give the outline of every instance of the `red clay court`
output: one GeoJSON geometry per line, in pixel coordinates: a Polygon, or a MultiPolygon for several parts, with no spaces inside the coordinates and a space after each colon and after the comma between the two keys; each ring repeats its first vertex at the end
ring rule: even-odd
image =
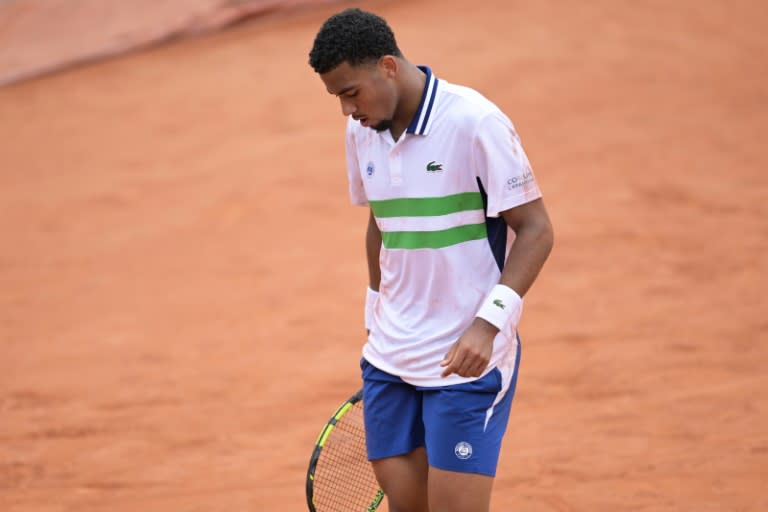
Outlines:
{"type": "MultiPolygon", "coordinates": [[[[9,512],[304,511],[304,476],[313,441],[333,409],[357,387],[366,273],[363,241],[367,211],[348,204],[340,107],[307,65],[307,53],[320,22],[347,3],[270,14],[216,33],[174,42],[0,88],[0,511],[9,512]]],[[[533,165],[556,229],[556,248],[525,303],[521,374],[494,492],[493,509],[532,512],[763,512],[768,509],[768,301],[768,161],[764,134],[768,121],[768,7],[759,1],[513,2],[494,0],[469,4],[424,0],[363,3],[389,20],[409,60],[430,65],[439,77],[474,87],[497,103],[513,119],[533,165]]]]}

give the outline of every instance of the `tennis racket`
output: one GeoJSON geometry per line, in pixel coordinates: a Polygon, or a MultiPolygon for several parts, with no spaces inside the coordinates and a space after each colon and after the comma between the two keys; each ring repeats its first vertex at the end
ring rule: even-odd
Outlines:
{"type": "Polygon", "coordinates": [[[366,454],[362,391],[359,390],[341,405],[328,421],[320,433],[311,456],[306,481],[306,495],[309,512],[374,512],[384,499],[384,492],[380,488],[366,454]]]}

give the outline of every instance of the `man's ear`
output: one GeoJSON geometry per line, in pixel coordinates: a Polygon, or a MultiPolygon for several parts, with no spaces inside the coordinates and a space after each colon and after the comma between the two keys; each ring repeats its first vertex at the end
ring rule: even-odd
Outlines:
{"type": "Polygon", "coordinates": [[[394,56],[390,55],[385,55],[380,58],[378,64],[380,68],[385,74],[388,78],[392,78],[396,77],[398,70],[399,64],[397,60],[394,56]]]}

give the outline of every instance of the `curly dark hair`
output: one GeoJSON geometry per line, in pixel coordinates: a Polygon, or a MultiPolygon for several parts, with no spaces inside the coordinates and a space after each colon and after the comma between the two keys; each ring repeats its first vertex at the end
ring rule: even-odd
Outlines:
{"type": "Polygon", "coordinates": [[[374,60],[386,55],[403,56],[397,45],[393,31],[384,19],[372,13],[363,11],[357,8],[349,8],[328,18],[319,30],[309,55],[309,63],[316,72],[322,74],[330,71],[345,61],[353,66],[374,60]]]}

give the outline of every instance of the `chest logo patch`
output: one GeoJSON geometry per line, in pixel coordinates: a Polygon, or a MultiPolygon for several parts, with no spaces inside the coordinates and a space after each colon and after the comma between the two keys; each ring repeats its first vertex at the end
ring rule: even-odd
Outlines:
{"type": "Polygon", "coordinates": [[[443,171],[443,167],[442,169],[443,164],[437,163],[435,162],[437,161],[430,161],[426,166],[426,171],[430,173],[441,172],[443,171]]]}
{"type": "Polygon", "coordinates": [[[366,168],[366,174],[368,178],[372,178],[374,174],[375,170],[375,169],[374,165],[372,161],[369,161],[366,168]]]}

